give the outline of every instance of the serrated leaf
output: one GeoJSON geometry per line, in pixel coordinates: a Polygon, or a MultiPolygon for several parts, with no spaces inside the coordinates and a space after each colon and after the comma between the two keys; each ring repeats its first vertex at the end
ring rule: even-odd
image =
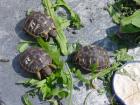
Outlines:
{"type": "Polygon", "coordinates": [[[131,61],[133,60],[133,57],[127,54],[127,49],[125,48],[123,49],[119,49],[121,50],[116,51],[116,55],[115,53],[116,57],[115,58],[117,62],[125,62],[128,61],[126,62],[131,61]]]}
{"type": "Polygon", "coordinates": [[[82,27],[80,17],[79,18],[78,14],[73,11],[67,4],[64,0],[56,0],[55,6],[56,8],[59,7],[64,7],[70,14],[70,20],[69,18],[71,25],[71,26],[76,27],[74,28],[80,29],[81,25],[82,27]]]}
{"type": "Polygon", "coordinates": [[[44,101],[47,96],[50,96],[51,90],[47,85],[48,84],[46,84],[42,85],[42,87],[40,89],[41,94],[42,94],[43,99],[44,101]]]}
{"type": "Polygon", "coordinates": [[[37,88],[41,87],[45,84],[47,80],[45,79],[43,80],[42,80],[38,82],[37,82],[36,86],[37,88]]]}

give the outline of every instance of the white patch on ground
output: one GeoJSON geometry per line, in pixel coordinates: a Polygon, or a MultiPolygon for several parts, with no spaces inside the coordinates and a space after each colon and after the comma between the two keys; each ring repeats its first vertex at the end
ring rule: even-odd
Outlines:
{"type": "Polygon", "coordinates": [[[114,86],[115,93],[124,101],[126,105],[140,105],[140,62],[133,62],[129,63],[123,66],[121,70],[115,75],[113,84],[114,86]]]}
{"type": "Polygon", "coordinates": [[[128,54],[134,57],[134,60],[140,60],[140,47],[135,47],[137,48],[130,49],[128,50],[128,54]]]}
{"type": "Polygon", "coordinates": [[[82,86],[78,88],[81,90],[73,90],[73,95],[72,99],[73,101],[73,105],[84,105],[84,102],[86,98],[86,102],[85,105],[109,105],[109,102],[107,96],[106,98],[106,93],[100,94],[97,92],[97,90],[102,88],[103,86],[103,82],[100,80],[97,79],[93,81],[93,83],[96,87],[96,89],[86,89],[85,86],[82,86]],[[87,96],[88,94],[88,98],[87,96]]]}

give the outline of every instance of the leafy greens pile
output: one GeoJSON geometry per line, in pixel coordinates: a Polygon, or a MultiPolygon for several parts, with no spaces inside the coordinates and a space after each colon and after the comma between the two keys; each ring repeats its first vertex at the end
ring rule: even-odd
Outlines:
{"type": "Polygon", "coordinates": [[[120,25],[120,32],[125,33],[133,33],[140,32],[140,20],[139,22],[140,16],[140,0],[114,0],[116,1],[112,4],[109,4],[108,9],[109,12],[112,17],[112,18],[115,23],[120,25]]]}
{"type": "MultiPolygon", "coordinates": [[[[96,79],[97,78],[102,78],[106,83],[106,84],[111,82],[110,78],[111,78],[112,74],[124,63],[129,60],[132,60],[132,57],[129,56],[126,49],[122,49],[116,52],[114,57],[115,57],[116,62],[113,63],[111,67],[105,69],[98,73],[94,71],[96,71],[96,65],[93,65],[92,71],[90,77],[91,78],[85,78],[85,77],[81,72],[81,71],[76,69],[75,67],[73,68],[69,68],[68,64],[61,59],[61,53],[64,55],[68,55],[70,51],[71,53],[77,48],[78,44],[75,44],[71,46],[68,45],[66,37],[63,30],[69,26],[73,27],[77,29],[80,29],[81,25],[80,19],[78,15],[66,4],[64,0],[57,0],[53,3],[52,0],[42,0],[42,4],[44,8],[45,13],[49,15],[53,20],[56,27],[57,35],[56,39],[57,43],[57,45],[54,41],[53,43],[44,41],[41,37],[37,38],[35,42],[29,41],[25,41],[20,43],[17,47],[20,53],[21,52],[22,52],[30,46],[37,46],[43,48],[49,55],[52,59],[54,64],[57,66],[57,70],[47,77],[42,80],[31,79],[19,83],[25,86],[30,87],[31,91],[30,89],[22,98],[24,105],[32,105],[31,101],[29,100],[29,96],[33,96],[38,95],[41,100],[46,100],[51,103],[55,105],[57,105],[61,104],[60,101],[61,99],[69,97],[68,101],[69,99],[68,105],[72,105],[72,100],[73,80],[73,75],[90,87],[95,88],[92,82],[92,80],[96,79]],[[70,14],[69,18],[58,16],[56,12],[58,8],[63,8],[70,14]],[[107,81],[106,77],[110,79],[107,81]]],[[[119,12],[114,9],[113,5],[110,5],[109,8],[110,13],[113,17],[114,21],[118,24],[122,24],[121,21],[127,17],[125,16],[134,17],[136,16],[130,16],[132,15],[136,15],[135,10],[132,5],[132,13],[130,14],[122,14],[126,12],[123,12],[122,10],[121,14],[119,10],[119,12]]],[[[116,7],[120,6],[119,3],[116,5],[116,7]]],[[[138,3],[139,5],[138,0],[137,0],[137,5],[138,3]]],[[[121,1],[116,1],[119,2],[121,1]]]]}

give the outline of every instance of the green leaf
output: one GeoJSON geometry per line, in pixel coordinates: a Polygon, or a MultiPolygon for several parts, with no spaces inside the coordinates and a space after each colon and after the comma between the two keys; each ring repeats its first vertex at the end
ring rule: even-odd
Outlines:
{"type": "Polygon", "coordinates": [[[75,74],[79,80],[80,80],[84,82],[88,85],[90,85],[90,81],[87,79],[85,77],[81,72],[80,70],[76,70],[75,74]]]}
{"type": "Polygon", "coordinates": [[[59,92],[59,94],[60,98],[64,98],[68,96],[69,94],[69,92],[67,91],[63,91],[65,90],[59,92]]]}
{"type": "Polygon", "coordinates": [[[140,10],[136,10],[138,11],[134,12],[131,16],[125,17],[121,20],[121,32],[130,33],[139,32],[140,30],[140,20],[139,22],[140,16],[140,10]]]}
{"type": "Polygon", "coordinates": [[[69,55],[78,50],[79,50],[80,46],[80,44],[78,43],[68,43],[67,45],[68,53],[69,55]]]}
{"type": "Polygon", "coordinates": [[[54,2],[53,4],[51,0],[42,0],[43,8],[44,6],[45,13],[52,17],[53,20],[56,27],[56,34],[57,32],[56,40],[58,43],[61,50],[62,54],[67,55],[68,55],[67,46],[67,41],[66,37],[64,33],[64,29],[68,27],[70,25],[78,29],[81,27],[81,21],[79,16],[70,8],[64,0],[56,0],[55,4],[54,2]],[[56,13],[57,8],[59,8],[60,7],[64,7],[70,14],[70,18],[69,20],[63,17],[57,16],[56,13]]]}
{"type": "Polygon", "coordinates": [[[113,21],[118,24],[120,24],[120,22],[121,18],[120,20],[121,15],[122,14],[118,13],[113,5],[110,5],[110,7],[109,5],[107,9],[110,15],[111,16],[112,16],[113,21]]]}
{"type": "Polygon", "coordinates": [[[55,88],[54,90],[53,88],[50,94],[53,96],[58,96],[59,98],[63,98],[68,96],[68,91],[66,89],[60,88],[55,88]]]}
{"type": "Polygon", "coordinates": [[[70,21],[65,18],[58,16],[57,19],[59,22],[60,24],[61,22],[60,26],[61,25],[60,27],[63,29],[68,28],[66,27],[70,26],[70,21]]]}
{"type": "MultiPolygon", "coordinates": [[[[132,24],[137,27],[140,28],[140,10],[138,10],[131,16],[135,16],[132,18],[132,24]]],[[[139,30],[140,30],[140,29],[139,28],[139,30]]]]}
{"type": "Polygon", "coordinates": [[[113,67],[111,67],[104,69],[98,73],[97,73],[92,77],[93,79],[103,77],[111,72],[118,70],[116,68],[121,64],[119,63],[115,63],[111,66],[113,67]]]}
{"type": "Polygon", "coordinates": [[[33,105],[29,99],[29,98],[28,94],[26,94],[22,96],[22,100],[24,105],[33,105]]]}
{"type": "Polygon", "coordinates": [[[17,49],[20,53],[23,52],[29,47],[30,43],[31,42],[21,42],[17,45],[17,49]]]}
{"type": "Polygon", "coordinates": [[[135,33],[140,31],[140,28],[133,26],[135,25],[129,24],[128,25],[122,26],[120,26],[120,32],[125,33],[135,33]]]}
{"type": "Polygon", "coordinates": [[[65,35],[63,31],[63,28],[59,26],[61,26],[61,24],[59,20],[58,22],[59,18],[58,20],[54,10],[51,0],[42,0],[42,4],[44,8],[45,13],[49,15],[49,17],[50,15],[53,20],[56,27],[56,34],[57,32],[56,40],[58,43],[60,47],[62,54],[67,55],[67,48],[66,43],[67,45],[67,40],[65,35]]]}
{"type": "Polygon", "coordinates": [[[106,91],[105,88],[100,88],[98,89],[97,90],[97,91],[99,95],[103,95],[106,91]]]}
{"type": "Polygon", "coordinates": [[[51,91],[50,87],[47,86],[47,84],[43,84],[40,89],[40,91],[43,97],[43,99],[44,101],[46,97],[49,96],[50,96],[51,91]]]}
{"type": "Polygon", "coordinates": [[[136,23],[136,27],[137,25],[139,28],[139,24],[138,26],[137,23],[140,24],[140,22],[138,20],[140,17],[140,10],[138,10],[134,12],[131,16],[125,17],[121,20],[121,25],[124,26],[130,24],[131,24],[135,25],[136,23]]]}
{"type": "Polygon", "coordinates": [[[127,54],[127,49],[126,48],[122,48],[124,49],[117,50],[115,55],[116,57],[115,58],[117,62],[125,62],[128,61],[126,62],[131,61],[133,60],[133,57],[127,54]]]}
{"type": "Polygon", "coordinates": [[[45,79],[42,80],[38,82],[37,81],[36,87],[38,88],[44,86],[44,84],[45,84],[47,80],[45,79]]]}
{"type": "Polygon", "coordinates": [[[52,59],[54,63],[58,66],[62,66],[62,61],[60,59],[60,55],[59,50],[55,50],[54,52],[53,48],[49,45],[49,43],[44,41],[40,36],[38,39],[37,37],[37,41],[40,46],[47,52],[52,59]]]}
{"type": "Polygon", "coordinates": [[[73,86],[73,80],[71,71],[67,63],[65,63],[66,66],[68,70],[69,76],[69,81],[67,85],[68,85],[70,91],[70,95],[68,96],[70,96],[69,103],[68,105],[72,105],[72,98],[73,86]]]}
{"type": "Polygon", "coordinates": [[[97,72],[97,69],[98,65],[96,64],[92,64],[90,67],[92,71],[93,74],[97,72]]]}
{"type": "Polygon", "coordinates": [[[70,20],[71,26],[76,27],[74,28],[80,29],[81,25],[82,27],[80,17],[79,18],[78,14],[73,11],[64,0],[56,0],[55,7],[56,8],[60,7],[64,7],[70,14],[70,20]]]}
{"type": "Polygon", "coordinates": [[[51,103],[53,104],[51,105],[59,105],[57,101],[57,100],[52,99],[50,100],[46,100],[51,103]]]}
{"type": "Polygon", "coordinates": [[[61,69],[61,74],[60,74],[64,84],[65,84],[69,81],[68,80],[66,73],[62,70],[61,69]]]}
{"type": "Polygon", "coordinates": [[[39,80],[31,79],[27,80],[26,80],[22,82],[18,82],[17,84],[21,84],[25,86],[29,86],[33,87],[37,85],[36,84],[40,81],[39,80]]]}

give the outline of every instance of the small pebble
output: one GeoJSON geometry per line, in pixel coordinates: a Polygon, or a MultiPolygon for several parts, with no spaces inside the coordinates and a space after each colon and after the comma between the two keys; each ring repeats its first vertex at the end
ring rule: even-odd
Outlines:
{"type": "Polygon", "coordinates": [[[76,31],[73,31],[72,34],[77,34],[76,31]]]}

